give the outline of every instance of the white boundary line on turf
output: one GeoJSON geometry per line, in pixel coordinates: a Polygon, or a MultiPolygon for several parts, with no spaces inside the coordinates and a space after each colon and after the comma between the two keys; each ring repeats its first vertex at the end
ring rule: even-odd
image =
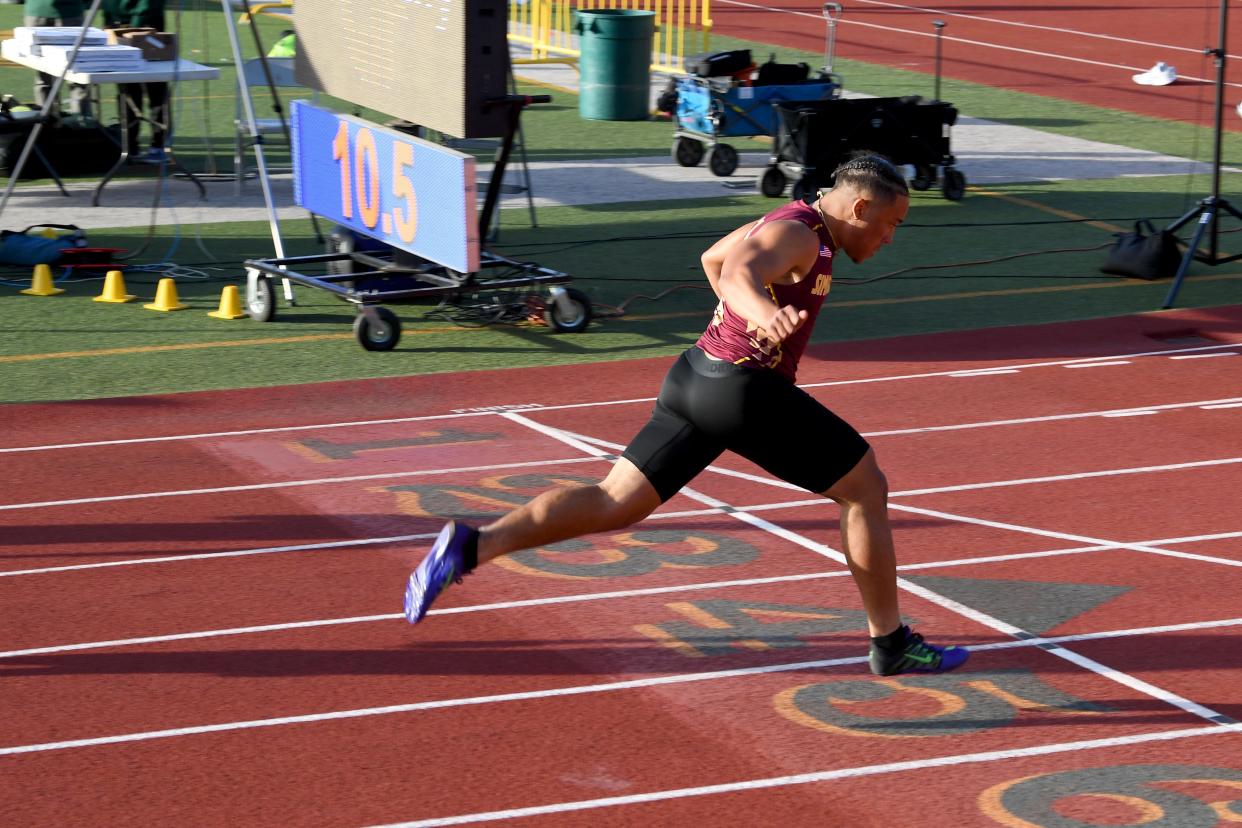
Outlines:
{"type": "MultiPolygon", "coordinates": [[[[724,581],[705,582],[594,593],[586,593],[478,604],[430,610],[429,615],[450,615],[679,593],[833,579],[849,576],[848,570],[829,571],[724,581]]],[[[383,614],[248,626],[39,647],[0,652],[1,659],[197,639],[272,632],[349,624],[405,619],[402,613],[383,614]]],[[[1040,551],[964,558],[899,565],[897,571],[921,571],[1066,556],[1113,550],[1114,545],[1107,544],[1040,551]]],[[[1146,541],[1147,544],[1185,543],[1242,537],[1242,531],[1146,541]]],[[[1193,555],[1186,556],[1205,562],[1242,566],[1242,561],[1193,555]]],[[[1196,628],[1177,625],[1173,627],[1145,628],[1136,633],[1196,628]]],[[[1234,623],[1230,622],[1205,622],[1211,624],[1234,623]]]]}
{"type": "MultiPolygon", "coordinates": [[[[350,709],[272,718],[229,722],[52,742],[0,747],[0,756],[88,747],[297,724],[303,724],[519,701],[527,701],[738,678],[787,672],[797,672],[866,663],[867,656],[855,656],[670,675],[628,680],[481,696],[434,700],[376,707],[350,709]]],[[[1215,621],[1077,634],[1057,637],[1034,637],[996,642],[971,647],[976,651],[1055,647],[1061,642],[1077,642],[1242,625],[1242,617],[1215,621]]]]}
{"type": "MultiPolygon", "coordinates": [[[[358,421],[272,427],[227,431],[52,444],[10,447],[0,447],[0,454],[30,452],[215,438],[247,436],[287,432],[423,422],[435,420],[497,415],[500,411],[475,411],[358,421]]],[[[1106,359],[1168,356],[1229,348],[1242,348],[1242,342],[1106,356],[1032,363],[1017,363],[977,369],[948,369],[942,371],[801,384],[802,389],[811,388],[956,376],[966,371],[993,372],[1055,366],[1106,359]]],[[[654,402],[654,396],[630,399],[564,404],[523,406],[524,410],[552,411],[654,402]]]]}
{"type": "MultiPolygon", "coordinates": [[[[377,480],[529,467],[535,465],[572,464],[590,462],[598,457],[556,459],[437,469],[426,469],[375,474],[319,478],[183,490],[174,490],[32,502],[0,504],[0,511],[69,506],[145,499],[255,491],[328,484],[363,482],[377,480]]],[[[1151,466],[1101,470],[1040,477],[957,485],[889,493],[892,497],[951,492],[1088,478],[1186,469],[1242,462],[1242,457],[1235,457],[1151,466]]],[[[1107,417],[1119,411],[1134,411],[1142,409],[1123,409],[1080,415],[1050,415],[1050,420],[1090,416],[1107,417]]],[[[972,427],[987,427],[987,422],[952,426],[920,428],[916,431],[945,430],[972,427]]],[[[1040,422],[1028,418],[1016,421],[997,421],[1002,424],[1040,422]]],[[[574,435],[587,442],[601,445],[605,442],[580,435],[574,435]]],[[[726,474],[743,475],[712,466],[714,471],[726,474]]],[[[1202,408],[1203,401],[1185,405],[1202,408]]],[[[772,482],[752,475],[751,479],[772,482]]],[[[914,433],[908,431],[886,433],[914,433]]],[[[561,429],[563,434],[574,434],[561,429]]]]}
{"type": "Polygon", "coordinates": [[[1241,725],[1186,728],[1096,739],[913,760],[757,779],[584,800],[580,800],[386,824],[375,828],[431,828],[551,814],[557,814],[694,797],[776,788],[835,780],[969,764],[992,762],[1062,753],[1242,732],[1241,725]]]}
{"type": "MultiPolygon", "coordinates": [[[[1056,53],[1033,50],[1019,47],[946,35],[942,35],[944,41],[1033,56],[1132,72],[1142,72],[1146,67],[1137,67],[1082,58],[1056,53]]],[[[925,38],[937,38],[935,33],[854,20],[845,15],[838,21],[843,24],[925,38]]],[[[787,14],[819,20],[823,20],[822,16],[794,10],[774,10],[766,6],[734,0],[717,0],[721,3],[766,11],[778,11],[787,14]]],[[[1213,79],[1181,74],[1179,79],[1213,83],[1213,79]]],[[[1242,84],[1227,82],[1226,86],[1236,87],[1242,84]]]]}

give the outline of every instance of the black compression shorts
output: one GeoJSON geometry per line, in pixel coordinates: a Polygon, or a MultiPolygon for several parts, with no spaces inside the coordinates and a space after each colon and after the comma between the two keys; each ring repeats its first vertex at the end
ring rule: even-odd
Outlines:
{"type": "Polygon", "coordinates": [[[746,367],[712,359],[695,346],[683,353],[666,375],[650,421],[634,438],[622,456],[634,463],[653,485],[663,501],[667,501],[727,449],[750,460],[778,478],[816,493],[826,491],[852,469],[868,451],[868,443],[854,428],[794,384],[767,368],[746,367]]]}

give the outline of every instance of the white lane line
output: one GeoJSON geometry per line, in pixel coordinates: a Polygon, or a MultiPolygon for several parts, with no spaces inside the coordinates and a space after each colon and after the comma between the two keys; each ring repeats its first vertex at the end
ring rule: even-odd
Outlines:
{"type": "MultiPolygon", "coordinates": [[[[948,35],[940,35],[945,42],[962,43],[967,46],[978,46],[982,48],[994,48],[998,51],[1010,52],[1072,63],[1082,63],[1087,66],[1101,66],[1110,70],[1123,70],[1127,72],[1140,72],[1145,70],[1146,66],[1127,66],[1122,63],[1109,63],[1102,61],[1092,61],[1085,57],[1074,57],[1053,52],[1047,52],[979,40],[948,35]]],[[[880,24],[870,24],[861,20],[852,20],[845,14],[839,22],[848,26],[861,26],[865,29],[871,29],[916,37],[937,37],[933,32],[904,29],[899,26],[884,26],[880,24]]],[[[740,6],[767,11],[771,11],[770,7],[738,0],[716,0],[732,6],[740,6]]],[[[808,17],[813,20],[823,20],[822,15],[813,15],[808,12],[780,9],[784,14],[808,17]]],[[[1208,78],[1195,77],[1190,74],[1179,74],[1178,78],[1183,78],[1187,81],[1208,81],[1208,78]]],[[[1225,86],[1242,86],[1236,83],[1226,83],[1225,86]]]]}
{"type": "Polygon", "coordinates": [[[985,377],[991,376],[1022,373],[1017,369],[986,369],[975,371],[965,371],[948,375],[955,378],[985,377]]]}
{"type": "MultiPolygon", "coordinates": [[[[1103,360],[1129,360],[1145,357],[1158,357],[1176,354],[1205,352],[1238,347],[1238,342],[1205,346],[1137,352],[1104,356],[1057,360],[1028,363],[1021,362],[996,366],[996,368],[1012,368],[1022,370],[1047,367],[1057,367],[1085,363],[1097,363],[1103,360]]],[[[959,368],[925,373],[883,376],[879,377],[829,381],[798,384],[802,389],[866,384],[884,382],[949,377],[956,373],[961,373],[964,369],[959,368]]]]}
{"type": "Polygon", "coordinates": [[[938,518],[952,522],[960,522],[1065,541],[1105,547],[1116,550],[1143,552],[1162,556],[1242,568],[1242,560],[1216,557],[1167,549],[1141,542],[1112,541],[1071,533],[1060,532],[1022,525],[990,520],[940,511],[915,507],[902,503],[889,503],[891,510],[938,518]]]}
{"type": "Polygon", "coordinates": [[[1104,738],[938,757],[747,780],[586,800],[570,801],[492,811],[391,823],[379,828],[430,828],[580,811],[669,800],[784,787],[844,779],[970,764],[986,763],[1061,753],[1100,749],[1242,732],[1242,725],[1209,725],[1104,738]]]}
{"type": "Polygon", "coordinates": [[[498,470],[512,468],[524,468],[534,465],[559,465],[592,462],[595,458],[568,458],[516,463],[494,464],[443,469],[420,470],[287,481],[185,490],[176,490],[119,495],[32,502],[0,505],[0,511],[90,504],[145,499],[242,492],[342,483],[360,482],[411,477],[498,470]]]}
{"type": "Polygon", "coordinates": [[[1242,463],[1242,457],[1234,457],[1179,463],[1073,473],[1009,480],[916,489],[891,492],[890,497],[894,498],[998,488],[1116,476],[1164,472],[1221,466],[1242,463]]]}
{"type": "MultiPolygon", "coordinates": [[[[402,704],[211,724],[15,746],[0,747],[0,756],[69,749],[288,725],[397,714],[517,701],[526,701],[740,678],[778,673],[816,670],[866,663],[867,656],[854,656],[661,676],[602,683],[481,696],[434,700],[402,704]]],[[[1008,650],[1059,645],[1062,641],[1087,641],[1183,631],[1211,629],[1242,625],[1242,617],[1186,624],[1086,633],[1057,637],[1031,637],[1026,639],[1001,641],[971,646],[976,651],[1008,650]]]]}
{"type": "MultiPolygon", "coordinates": [[[[550,465],[592,462],[596,457],[557,459],[466,467],[419,470],[366,475],[321,478],[185,490],[176,490],[8,504],[0,504],[0,511],[68,506],[143,499],[227,493],[378,480],[420,476],[428,476],[529,467],[533,465],[550,465]]],[[[1033,478],[894,492],[890,496],[907,496],[1019,485],[1125,474],[1133,474],[1193,468],[1242,462],[1242,458],[1226,458],[1178,464],[1106,470],[1033,478]]],[[[868,433],[863,436],[886,436],[927,431],[944,431],[968,428],[1102,416],[1122,412],[1110,411],[1001,421],[868,433]]],[[[603,444],[591,438],[565,431],[560,431],[588,443],[603,444]]],[[[741,477],[745,475],[713,467],[714,471],[741,477]]],[[[1176,407],[1204,407],[1199,403],[1172,404],[1176,407]]]]}
{"type": "MultiPolygon", "coordinates": [[[[1008,52],[1030,55],[1042,58],[1134,72],[1142,71],[1149,67],[1138,67],[1075,57],[1062,54],[1034,50],[1000,44],[957,37],[940,35],[944,41],[957,43],[1008,52]]],[[[925,38],[934,38],[939,35],[931,32],[914,30],[854,20],[845,14],[839,22],[843,24],[925,38]]],[[[767,11],[773,11],[769,7],[735,0],[717,0],[722,3],[767,11]]],[[[780,10],[784,13],[822,21],[822,16],[793,10],[780,10]]],[[[1179,79],[1208,82],[1212,79],[1188,75],[1179,75],[1179,79]]],[[[1240,84],[1226,82],[1225,86],[1240,86],[1240,84]]]]}
{"type": "MultiPolygon", "coordinates": [[[[127,566],[150,565],[197,560],[207,561],[223,558],[331,549],[426,540],[436,537],[436,532],[387,537],[369,538],[328,542],[177,555],[34,568],[18,570],[0,571],[0,577],[9,577],[46,574],[127,566]]],[[[825,504],[822,497],[808,500],[803,499],[740,507],[753,511],[793,508],[825,504]]],[[[649,516],[649,520],[679,519],[720,514],[722,509],[702,509],[659,513],[649,516]]]]}
{"type": "MultiPolygon", "coordinates": [[[[1043,647],[1046,652],[1119,684],[1196,716],[1218,723],[1228,718],[1213,709],[1129,674],[1122,672],[1056,644],[1043,647]]],[[[899,576],[896,581],[899,588],[988,628],[1019,639],[1034,638],[1032,634],[1016,626],[928,589],[899,576]]],[[[843,553],[750,513],[732,512],[731,517],[814,552],[847,567],[849,561],[843,553]]],[[[526,424],[532,429],[586,452],[596,455],[603,454],[603,450],[577,437],[539,423],[519,414],[512,413],[504,415],[515,422],[526,424]]],[[[681,494],[713,506],[726,506],[723,502],[684,487],[681,494]]],[[[1093,544],[1108,544],[1098,539],[1077,537],[1072,540],[1093,544]]]]}
{"type": "MultiPolygon", "coordinates": [[[[889,509],[939,517],[947,521],[964,522],[1010,531],[1088,544],[1093,547],[1149,552],[1166,556],[1233,566],[1242,566],[1242,561],[1157,548],[1149,543],[1117,542],[1005,523],[918,508],[890,501],[895,497],[959,491],[1030,483],[1051,482],[1112,474],[1137,473],[1141,471],[1159,471],[1242,462],[1242,457],[1220,461],[1203,461],[1192,464],[1176,464],[1106,472],[1094,472],[1039,478],[929,489],[890,492],[889,509]]],[[[781,480],[711,465],[706,470],[722,475],[752,481],[769,487],[802,491],[799,487],[781,480]]],[[[1229,538],[1234,537],[1236,533],[1217,533],[1184,539],[1180,542],[1229,538]]],[[[571,434],[576,440],[616,448],[616,444],[578,434],[571,434]]]]}
{"type": "Polygon", "coordinates": [[[203,553],[172,555],[161,557],[122,560],[5,571],[0,571],[0,577],[22,576],[127,566],[146,565],[197,560],[205,560],[291,552],[314,551],[405,542],[430,539],[435,537],[437,533],[420,533],[407,535],[271,547],[203,553]]]}
{"type": "Polygon", "coordinates": [[[1239,352],[1228,351],[1230,352],[1225,352],[1205,354],[1196,354],[1176,356],[1169,357],[1170,359],[1175,360],[1200,359],[1222,357],[1237,356],[1239,352]]]}
{"type": "Polygon", "coordinates": [[[890,436],[944,431],[963,430],[1027,424],[1046,423],[1058,421],[1122,415],[1135,411],[1170,411],[1189,408],[1217,408],[1242,407],[1242,398],[1233,397],[1221,399],[1139,406],[1055,415],[1049,415],[988,421],[978,421],[958,424],[863,432],[863,436],[868,437],[890,436]]]}
{"type": "Polygon", "coordinates": [[[1102,417],[1109,418],[1121,418],[1147,416],[1158,414],[1159,412],[1152,410],[1135,410],[1137,411],[1121,412],[1101,415],[1102,417]]]}
{"type": "MultiPolygon", "coordinates": [[[[832,571],[654,587],[477,604],[430,610],[429,615],[451,615],[679,593],[835,579],[850,575],[847,570],[832,571]]],[[[146,636],[133,638],[38,647],[0,652],[0,659],[95,649],[107,649],[173,641],[282,631],[286,630],[403,619],[402,613],[384,614],[304,621],[146,636]]],[[[898,571],[933,570],[1111,551],[1117,548],[1113,543],[1039,551],[963,558],[898,565],[898,571]]],[[[1144,541],[1145,545],[1167,545],[1242,537],[1242,531],[1144,541]]],[[[1242,561],[1187,553],[1173,553],[1177,555],[1208,563],[1242,566],[1242,561]]]]}
{"type": "Polygon", "coordinates": [[[1111,361],[1096,362],[1068,365],[1062,366],[1068,369],[1083,369],[1115,366],[1132,364],[1128,361],[1124,360],[1115,360],[1111,361]]]}
{"type": "MultiPolygon", "coordinates": [[[[931,14],[943,17],[966,19],[991,24],[1071,35],[1081,37],[1155,48],[1163,53],[1177,51],[1203,56],[1203,49],[1165,44],[1112,35],[1003,19],[889,2],[882,0],[857,0],[857,2],[867,4],[931,14]]],[[[728,4],[731,0],[717,0],[728,4]]],[[[1239,56],[1228,55],[1227,57],[1234,58],[1239,56]]]]}
{"type": "MultiPolygon", "coordinates": [[[[57,450],[201,439],[207,439],[325,429],[345,428],[432,421],[468,417],[495,416],[499,411],[460,412],[410,417],[286,426],[228,431],[224,431],[66,443],[5,447],[0,448],[0,454],[57,450]]],[[[941,371],[800,384],[802,388],[810,388],[946,377],[961,373],[962,369],[950,369],[941,371]]],[[[652,403],[655,397],[639,398],[553,405],[523,404],[522,410],[556,411],[605,406],[652,403]]],[[[1163,356],[1238,347],[1236,343],[1212,345],[1115,355],[1115,358],[1130,358],[1163,356]]],[[[998,370],[1009,367],[1016,369],[1052,367],[1079,362],[1114,358],[1109,356],[1033,363],[1017,363],[1011,366],[997,366],[998,370]]]]}

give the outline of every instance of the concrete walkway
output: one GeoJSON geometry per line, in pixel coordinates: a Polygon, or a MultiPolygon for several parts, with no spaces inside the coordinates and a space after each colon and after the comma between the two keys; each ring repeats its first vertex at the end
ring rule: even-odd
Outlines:
{"type": "MultiPolygon", "coordinates": [[[[1210,164],[962,116],[952,131],[952,150],[970,185],[1061,180],[1210,173],[1210,164]]],[[[738,170],[729,178],[718,178],[703,166],[684,169],[667,155],[641,158],[532,163],[529,170],[536,207],[664,199],[701,199],[753,192],[769,158],[765,153],[742,153],[738,170]]],[[[21,186],[16,189],[0,218],[0,226],[14,230],[38,223],[74,224],[84,228],[145,227],[152,221],[152,204],[159,184],[148,166],[136,177],[114,179],[104,191],[100,207],[90,207],[93,184],[71,185],[68,199],[52,186],[21,186]]],[[[267,220],[268,216],[257,181],[247,181],[241,196],[235,195],[233,182],[206,182],[207,200],[200,199],[195,186],[183,180],[168,179],[154,221],[160,225],[267,220]]],[[[576,71],[561,65],[518,65],[518,76],[558,88],[576,88],[576,71]]],[[[294,205],[290,175],[272,176],[272,192],[280,220],[306,217],[307,213],[294,205]]],[[[506,209],[526,209],[526,194],[505,194],[500,205],[506,209]]],[[[519,183],[518,169],[511,163],[506,183],[519,183]]],[[[653,97],[665,86],[662,78],[652,83],[653,97]]],[[[480,178],[485,181],[491,165],[480,164],[480,178]]],[[[668,126],[671,147],[674,126],[668,126]]]]}

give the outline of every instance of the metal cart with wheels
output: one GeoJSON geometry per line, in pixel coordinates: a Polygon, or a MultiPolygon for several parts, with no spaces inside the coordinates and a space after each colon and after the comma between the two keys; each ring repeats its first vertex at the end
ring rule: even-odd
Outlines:
{"type": "Polygon", "coordinates": [[[791,181],[793,198],[805,200],[813,196],[818,189],[832,186],[832,171],[852,154],[863,149],[880,153],[898,165],[910,165],[915,172],[909,183],[915,190],[926,190],[939,181],[944,198],[955,201],[965,196],[966,178],[956,167],[950,146],[950,134],[958,113],[951,104],[909,96],[897,98],[868,98],[780,104],[775,107],[779,124],[771,160],[760,181],[760,191],[770,197],[780,196],[791,181]]]}
{"type": "MultiPolygon", "coordinates": [[[[277,314],[275,278],[323,290],[357,307],[353,330],[360,345],[370,351],[388,351],[396,346],[401,336],[401,320],[384,304],[422,302],[439,299],[441,304],[469,309],[478,320],[512,321],[537,315],[557,332],[585,331],[592,317],[591,300],[582,292],[566,286],[573,278],[563,272],[478,249],[476,240],[485,238],[500,196],[504,171],[514,144],[521,111],[528,104],[549,102],[551,97],[510,95],[489,103],[508,108],[508,121],[501,148],[488,181],[485,200],[474,227],[468,226],[474,206],[472,171],[456,198],[461,212],[447,209],[417,210],[421,200],[451,189],[448,163],[432,172],[424,197],[406,171],[441,163],[430,143],[297,101],[294,105],[295,134],[305,135],[311,149],[302,148],[295,137],[295,164],[303,157],[336,175],[329,161],[340,161],[340,179],[332,198],[349,199],[349,209],[334,208],[326,216],[338,220],[361,212],[376,233],[368,233],[351,224],[336,229],[325,253],[307,256],[246,260],[246,307],[253,320],[270,322],[277,314]],[[450,266],[389,242],[401,232],[405,240],[425,231],[437,241],[441,235],[454,237],[454,250],[463,250],[469,265],[450,266]],[[447,233],[441,229],[449,213],[464,223],[447,233]],[[413,149],[402,145],[417,145],[429,155],[416,163],[413,149]],[[380,198],[387,191],[401,196],[392,207],[380,198]],[[392,157],[391,173],[377,171],[392,157]],[[531,290],[546,287],[546,300],[531,290]],[[390,144],[376,146],[380,135],[390,144]]],[[[311,201],[330,205],[320,179],[314,194],[302,182],[298,202],[319,215],[311,201]]]]}

